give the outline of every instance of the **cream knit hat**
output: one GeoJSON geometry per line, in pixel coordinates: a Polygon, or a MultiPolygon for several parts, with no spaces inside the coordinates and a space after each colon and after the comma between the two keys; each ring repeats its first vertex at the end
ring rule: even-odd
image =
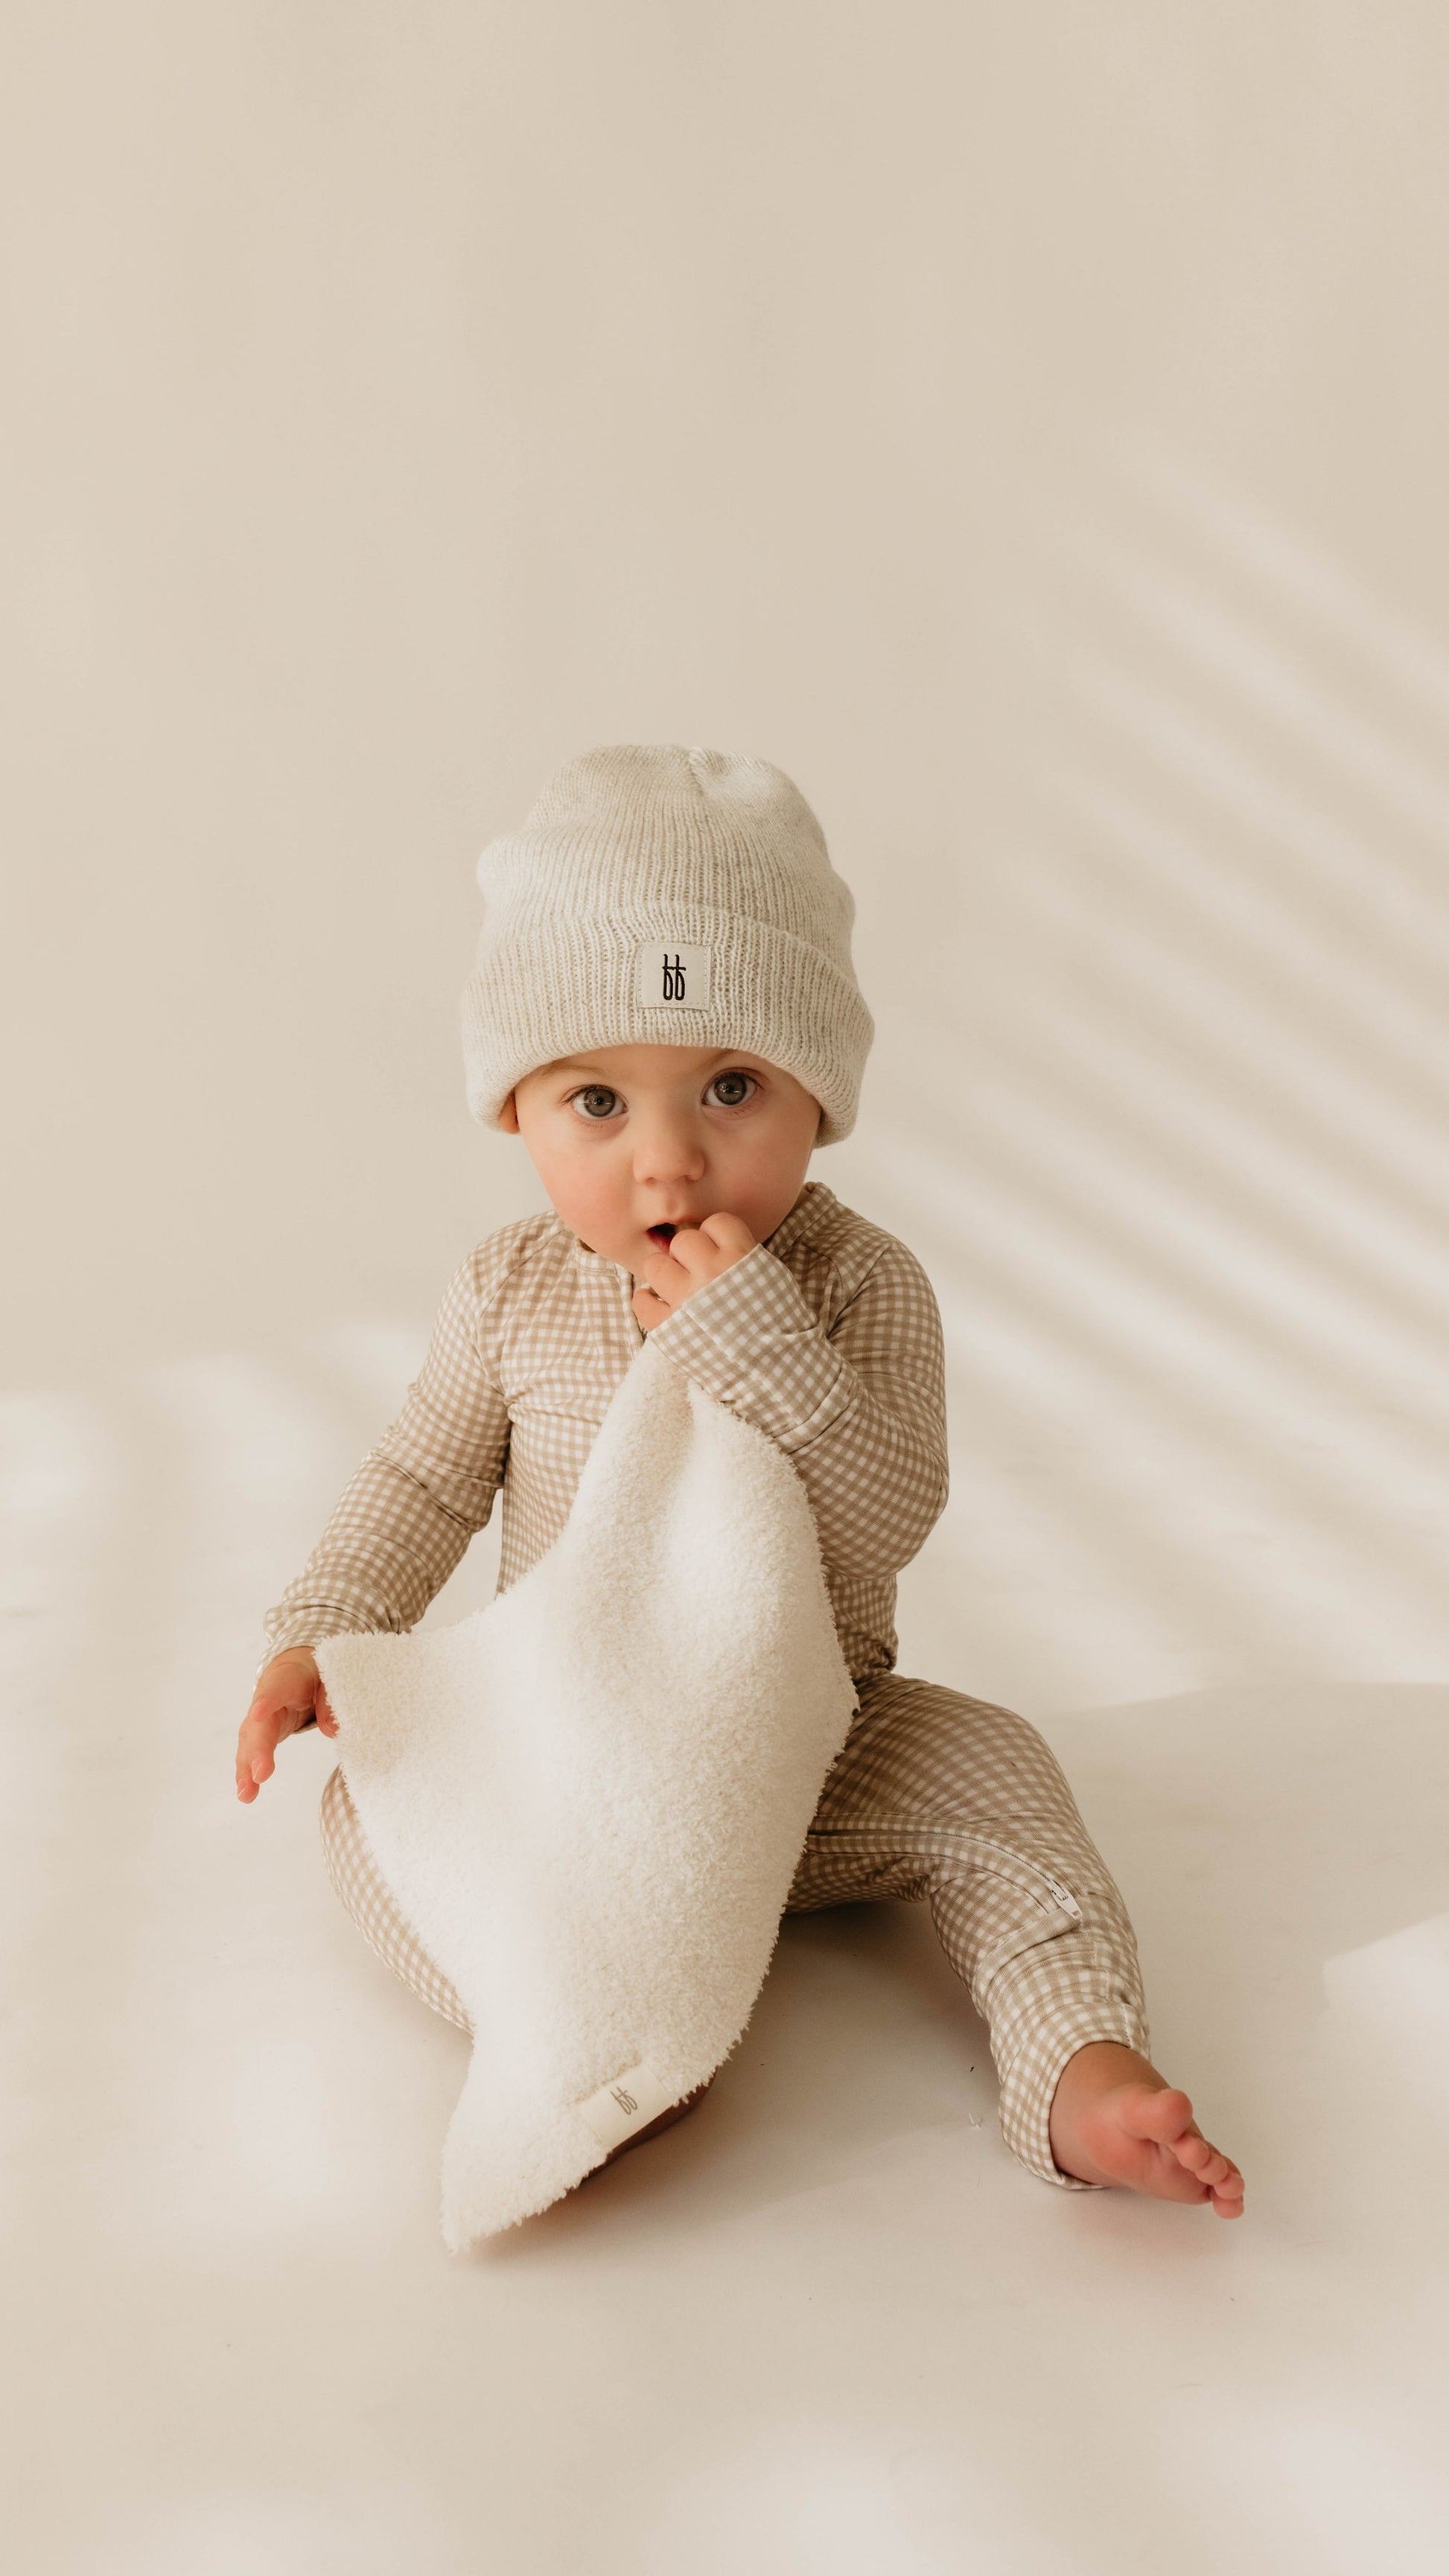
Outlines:
{"type": "Polygon", "coordinates": [[[764,760],[699,747],[623,745],[598,748],[569,760],[545,786],[520,830],[489,842],[476,864],[486,909],[475,966],[461,999],[468,1108],[492,1127],[516,1082],[537,1066],[598,1046],[651,1042],[742,1048],[792,1073],[823,1106],[819,1143],[837,1141],[851,1130],[873,1024],[854,977],[849,950],[854,899],[830,863],[819,822],[788,775],[764,760]]]}

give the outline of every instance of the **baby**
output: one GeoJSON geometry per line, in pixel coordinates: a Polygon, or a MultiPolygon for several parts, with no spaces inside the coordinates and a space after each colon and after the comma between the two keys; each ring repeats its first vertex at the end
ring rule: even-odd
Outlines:
{"type": "MultiPolygon", "coordinates": [[[[889,1896],[927,1899],[944,1950],[990,2030],[1006,2144],[1033,2173],[1064,2188],[1120,2186],[1241,2215],[1243,2178],[1152,2063],[1134,1936],[1122,1902],[1048,1745],[1019,1714],[896,1671],[895,1583],[944,1508],[947,1478],[941,1327],[932,1288],[912,1253],[806,1176],[813,1150],[849,1133],[873,1028],[850,964],[851,899],[799,789],[769,762],[698,748],[619,746],[574,758],[550,781],[520,831],[490,845],[478,863],[486,917],[462,1012],[469,1106],[480,1121],[523,1137],[553,1211],[499,1229],[465,1258],[446,1289],[422,1368],[398,1417],[346,1486],[308,1563],[266,1618],[267,1652],[237,1744],[237,1796],[254,1801],[283,1737],[312,1724],[337,1733],[311,1648],[339,1630],[409,1630],[502,1498],[501,1591],[558,1538],[600,1422],[646,1333],[694,1383],[776,1441],[795,1466],[813,1509],[837,1631],[860,1703],[821,1796],[787,1901],[790,1910],[889,1896]]],[[[434,2008],[467,2028],[462,2002],[395,1906],[336,1769],[322,1794],[323,1845],[336,1891],[376,1950],[434,2008]]]]}

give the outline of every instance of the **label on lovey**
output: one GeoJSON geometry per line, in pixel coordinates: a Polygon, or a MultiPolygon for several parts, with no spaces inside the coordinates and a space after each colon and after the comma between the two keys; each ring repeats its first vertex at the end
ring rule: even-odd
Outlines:
{"type": "Polygon", "coordinates": [[[676,2096],[660,2082],[645,2062],[626,2070],[576,2106],[602,2147],[610,2151],[670,2108],[676,2096]]]}
{"type": "Polygon", "coordinates": [[[640,1007],[675,1006],[707,1008],[710,1002],[712,953],[709,949],[665,944],[640,947],[636,957],[636,1002],[640,1007]]]}

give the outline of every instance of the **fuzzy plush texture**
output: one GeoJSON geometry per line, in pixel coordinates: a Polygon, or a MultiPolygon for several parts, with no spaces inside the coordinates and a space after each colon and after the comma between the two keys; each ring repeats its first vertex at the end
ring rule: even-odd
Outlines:
{"type": "Polygon", "coordinates": [[[675,2101],[713,2074],[740,2037],[756,1999],[823,1779],[847,1732],[856,1694],[839,1647],[808,1498],[784,1452],[691,1383],[646,1342],[609,1406],[560,1539],[531,1570],[483,1611],[436,1631],[336,1635],[315,1650],[338,1726],[338,1760],[381,1872],[426,1949],[456,1988],[473,2026],[473,2058],[443,2151],[442,2229],[453,2252],[546,2208],[604,2159],[605,2149],[578,2106],[642,2061],[675,2101]]]}

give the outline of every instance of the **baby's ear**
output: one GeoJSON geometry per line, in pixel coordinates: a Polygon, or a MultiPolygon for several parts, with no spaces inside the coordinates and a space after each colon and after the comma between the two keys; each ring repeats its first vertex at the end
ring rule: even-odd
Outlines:
{"type": "Polygon", "coordinates": [[[514,1094],[511,1090],[500,1108],[498,1115],[498,1124],[501,1130],[513,1134],[519,1134],[519,1129],[514,1094]]]}

